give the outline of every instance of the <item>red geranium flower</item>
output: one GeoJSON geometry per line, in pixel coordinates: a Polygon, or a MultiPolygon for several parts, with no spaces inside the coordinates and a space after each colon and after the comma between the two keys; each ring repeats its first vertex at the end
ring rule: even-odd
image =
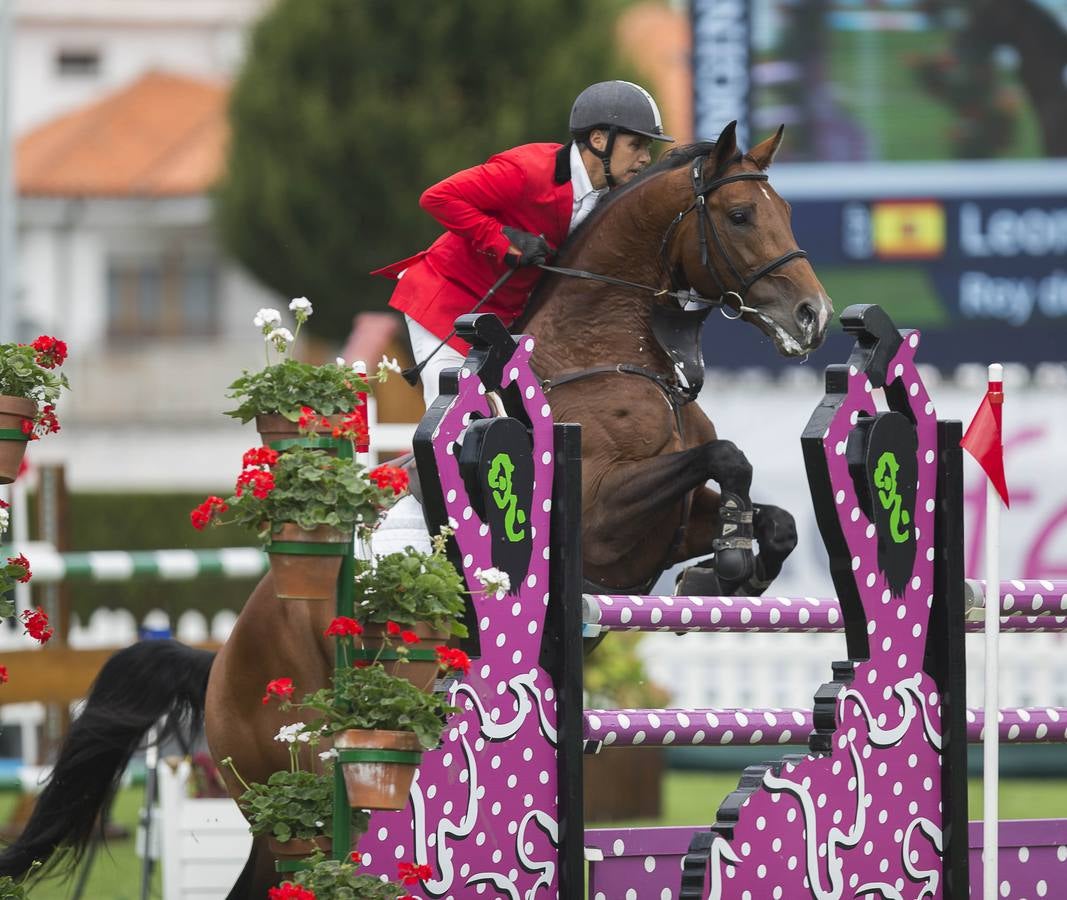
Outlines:
{"type": "Polygon", "coordinates": [[[28,583],[32,577],[32,573],[30,569],[30,562],[21,552],[18,557],[9,557],[6,562],[10,566],[17,566],[24,569],[24,574],[16,579],[21,583],[28,583]]]}
{"type": "Polygon", "coordinates": [[[0,684],[6,684],[9,680],[9,675],[7,667],[3,665],[0,665],[0,684]]]}
{"type": "Polygon", "coordinates": [[[360,445],[367,444],[369,434],[365,410],[361,408],[352,411],[344,416],[339,424],[333,427],[332,434],[334,438],[346,438],[360,445]]]}
{"type": "Polygon", "coordinates": [[[25,624],[25,632],[42,644],[46,643],[53,635],[53,630],[50,626],[47,614],[39,606],[34,610],[25,610],[21,616],[25,624]]]}
{"type": "Polygon", "coordinates": [[[300,416],[297,423],[299,429],[304,430],[312,430],[322,421],[317,413],[311,408],[307,406],[302,406],[300,416]]]}
{"type": "Polygon", "coordinates": [[[401,634],[401,630],[400,626],[396,623],[391,621],[387,621],[387,633],[392,636],[398,636],[401,634]]]}
{"type": "Polygon", "coordinates": [[[350,861],[357,865],[361,865],[362,855],[359,851],[352,851],[350,854],[350,861]]]}
{"type": "Polygon", "coordinates": [[[216,514],[220,514],[226,512],[229,508],[227,504],[218,496],[209,496],[205,501],[193,510],[190,514],[191,524],[198,530],[202,530],[208,524],[209,524],[216,514]]]}
{"type": "Polygon", "coordinates": [[[471,666],[471,662],[467,653],[457,648],[441,647],[437,647],[436,652],[440,666],[446,670],[453,670],[468,674],[471,666]]]}
{"type": "Polygon", "coordinates": [[[259,466],[273,466],[277,461],[279,456],[279,452],[269,447],[262,446],[247,450],[242,458],[242,464],[244,468],[259,466]]]}
{"type": "Polygon", "coordinates": [[[45,335],[40,335],[30,344],[37,352],[36,363],[44,368],[52,369],[62,365],[67,356],[67,346],[64,341],[45,335]]]}
{"type": "Polygon", "coordinates": [[[398,495],[408,488],[409,480],[408,473],[403,469],[387,464],[383,464],[370,471],[367,476],[381,489],[392,488],[394,495],[398,495]]]}
{"type": "Polygon", "coordinates": [[[415,644],[420,642],[420,639],[414,631],[408,630],[401,631],[401,637],[405,644],[415,644]]]}
{"type": "Polygon", "coordinates": [[[333,619],[324,633],[325,637],[334,636],[340,637],[350,635],[357,636],[363,634],[363,629],[359,622],[352,618],[343,616],[338,616],[333,619]]]}
{"type": "Polygon", "coordinates": [[[236,484],[235,490],[236,496],[242,496],[245,486],[251,485],[254,498],[265,499],[275,487],[275,480],[272,472],[261,469],[246,469],[239,474],[236,484]]]}
{"type": "Polygon", "coordinates": [[[289,882],[285,882],[279,887],[273,887],[268,890],[268,900],[317,900],[316,895],[313,891],[304,887],[289,882]]]}
{"type": "Polygon", "coordinates": [[[268,704],[272,696],[284,701],[290,699],[294,691],[294,687],[293,680],[287,676],[269,681],[266,687],[266,692],[262,699],[262,704],[268,704]]]}
{"type": "Polygon", "coordinates": [[[403,885],[413,885],[428,879],[432,876],[432,871],[428,865],[421,865],[414,863],[398,863],[398,875],[403,885]]]}
{"type": "Polygon", "coordinates": [[[38,415],[34,425],[34,439],[50,434],[59,432],[61,428],[56,417],[54,412],[55,408],[54,405],[45,405],[38,415]]]}

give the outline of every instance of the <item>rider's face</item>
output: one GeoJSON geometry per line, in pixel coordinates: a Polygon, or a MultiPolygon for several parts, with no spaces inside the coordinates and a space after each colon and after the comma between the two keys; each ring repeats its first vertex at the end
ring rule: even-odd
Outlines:
{"type": "Polygon", "coordinates": [[[651,138],[630,134],[618,134],[613,149],[610,166],[612,174],[617,184],[626,184],[651,163],[651,154],[650,150],[652,142],[651,138]]]}
{"type": "MultiPolygon", "coordinates": [[[[616,136],[610,160],[611,173],[618,186],[628,182],[651,162],[651,138],[620,132],[616,136]]],[[[601,152],[606,149],[608,138],[607,130],[594,129],[590,134],[589,144],[601,152]]],[[[594,187],[599,189],[606,186],[602,172],[602,168],[599,163],[590,169],[594,187]]]]}

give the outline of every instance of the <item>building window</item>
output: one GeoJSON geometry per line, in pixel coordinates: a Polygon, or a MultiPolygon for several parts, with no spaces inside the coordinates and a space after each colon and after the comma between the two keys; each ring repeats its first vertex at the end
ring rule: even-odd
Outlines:
{"type": "Polygon", "coordinates": [[[83,48],[60,48],[56,54],[55,63],[57,74],[66,77],[94,77],[100,74],[101,59],[99,50],[83,48]]]}
{"type": "Polygon", "coordinates": [[[130,259],[114,258],[108,264],[108,281],[109,334],[116,338],[162,337],[168,338],[212,336],[218,332],[218,274],[216,262],[210,258],[163,257],[130,259]]]}

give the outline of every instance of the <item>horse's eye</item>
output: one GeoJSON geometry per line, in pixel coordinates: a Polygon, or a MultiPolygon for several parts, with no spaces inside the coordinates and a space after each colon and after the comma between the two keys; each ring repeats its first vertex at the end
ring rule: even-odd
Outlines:
{"type": "Polygon", "coordinates": [[[733,210],[728,213],[728,216],[732,224],[739,225],[743,225],[747,223],[748,219],[747,213],[743,210],[733,210]]]}

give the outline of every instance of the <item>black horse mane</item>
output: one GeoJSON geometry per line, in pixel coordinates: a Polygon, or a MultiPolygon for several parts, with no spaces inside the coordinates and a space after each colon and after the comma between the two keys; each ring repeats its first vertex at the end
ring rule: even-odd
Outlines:
{"type": "MultiPolygon", "coordinates": [[[[575,231],[570,234],[557,251],[556,259],[561,258],[587,231],[592,229],[607,210],[645,182],[664,172],[681,168],[699,157],[713,154],[716,146],[715,141],[699,141],[672,149],[626,184],[609,192],[575,231]]],[[[511,328],[518,333],[544,300],[545,286],[551,279],[543,278],[534,289],[523,313],[511,328]]]]}

